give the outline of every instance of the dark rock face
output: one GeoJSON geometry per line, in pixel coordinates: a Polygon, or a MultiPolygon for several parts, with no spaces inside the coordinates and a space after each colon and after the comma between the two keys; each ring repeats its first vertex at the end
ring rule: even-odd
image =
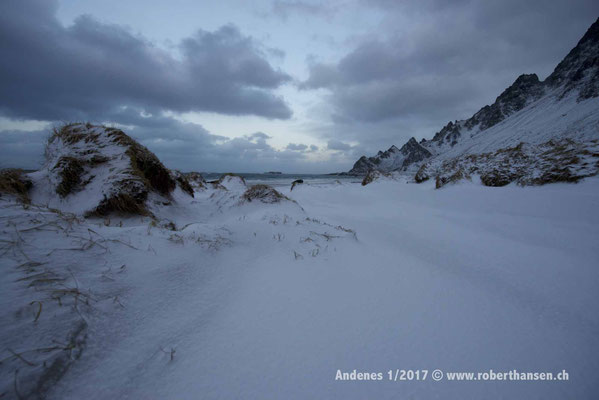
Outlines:
{"type": "Polygon", "coordinates": [[[350,175],[361,175],[365,174],[370,170],[375,168],[375,166],[374,162],[370,161],[370,159],[365,156],[362,156],[354,165],[350,171],[349,172],[350,175]]]}
{"type": "Polygon", "coordinates": [[[456,120],[456,124],[450,121],[448,124],[435,134],[432,140],[438,144],[439,146],[445,142],[451,143],[452,146],[456,144],[458,138],[462,135],[456,120]]]}
{"type": "Polygon", "coordinates": [[[543,96],[545,89],[543,83],[539,81],[537,74],[523,74],[517,78],[515,82],[500,95],[492,105],[488,105],[482,108],[469,119],[461,122],[450,122],[435,135],[432,140],[439,146],[445,144],[456,145],[464,129],[470,130],[478,126],[482,130],[487,129],[499,123],[509,116],[522,109],[527,105],[543,96]]]}
{"type": "Polygon", "coordinates": [[[411,164],[422,161],[427,158],[432,156],[432,153],[417,142],[413,136],[400,150],[401,154],[404,155],[404,159],[402,163],[402,167],[406,167],[411,164]]]}
{"type": "Polygon", "coordinates": [[[474,115],[469,121],[472,126],[480,123],[480,129],[483,130],[490,128],[503,120],[510,115],[524,108],[527,104],[540,98],[544,93],[544,89],[536,74],[523,74],[518,77],[514,83],[501,94],[491,106],[486,106],[474,115]]]}
{"type": "Polygon", "coordinates": [[[599,17],[591,26],[579,42],[557,66],[551,75],[546,79],[545,83],[551,88],[563,87],[560,97],[564,96],[574,89],[579,89],[578,101],[599,96],[599,17]]]}
{"type": "Polygon", "coordinates": [[[562,88],[559,95],[560,99],[573,90],[578,89],[578,101],[599,96],[599,19],[596,20],[576,46],[557,66],[554,71],[545,81],[541,82],[536,74],[524,74],[519,76],[514,83],[501,94],[492,105],[488,105],[482,108],[468,120],[448,124],[434,136],[433,140],[439,146],[445,143],[454,146],[462,134],[463,128],[470,130],[478,125],[481,131],[485,130],[497,124],[534,101],[540,99],[549,89],[562,88]]]}

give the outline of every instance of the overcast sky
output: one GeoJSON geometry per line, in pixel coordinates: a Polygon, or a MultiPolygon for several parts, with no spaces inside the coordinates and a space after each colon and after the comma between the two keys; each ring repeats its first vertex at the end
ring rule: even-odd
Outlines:
{"type": "Polygon", "coordinates": [[[0,11],[0,167],[36,168],[42,163],[43,145],[50,128],[64,121],[88,121],[119,126],[157,154],[169,167],[183,170],[253,172],[274,171],[316,173],[348,170],[359,156],[404,143],[411,137],[429,138],[450,120],[467,118],[484,105],[490,103],[522,73],[537,73],[543,80],[599,16],[599,1],[503,0],[499,1],[435,0],[339,0],[319,1],[289,0],[261,1],[225,0],[206,2],[191,0],[1,0],[0,11]]]}

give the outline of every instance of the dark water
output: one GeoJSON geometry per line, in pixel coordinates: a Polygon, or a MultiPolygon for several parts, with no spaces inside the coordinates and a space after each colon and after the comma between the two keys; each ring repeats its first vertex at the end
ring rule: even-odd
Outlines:
{"type": "MultiPolygon", "coordinates": [[[[237,175],[242,176],[248,184],[256,184],[260,183],[267,184],[274,187],[285,186],[290,186],[293,181],[299,179],[304,180],[304,183],[315,185],[322,185],[334,183],[337,181],[344,183],[355,182],[361,182],[361,179],[356,177],[342,176],[319,174],[268,174],[246,173],[237,173],[237,175]]],[[[217,179],[223,174],[219,173],[204,173],[203,176],[208,181],[217,179]]]]}

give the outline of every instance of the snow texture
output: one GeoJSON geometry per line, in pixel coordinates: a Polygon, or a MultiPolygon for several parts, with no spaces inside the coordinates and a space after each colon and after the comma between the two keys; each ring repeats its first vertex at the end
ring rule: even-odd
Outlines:
{"type": "Polygon", "coordinates": [[[487,397],[528,398],[589,398],[597,392],[599,336],[598,284],[599,178],[589,178],[576,185],[562,184],[523,188],[511,185],[499,189],[464,183],[436,191],[432,181],[417,185],[401,180],[381,180],[364,187],[358,184],[306,185],[290,194],[293,200],[274,203],[240,202],[237,194],[214,187],[195,192],[195,198],[175,192],[172,205],[162,207],[161,220],[144,217],[88,219],[34,205],[24,207],[7,197],[0,198],[2,268],[6,277],[0,284],[2,357],[0,391],[10,398],[44,396],[63,399],[146,398],[398,398],[478,398],[487,397]],[[393,368],[466,371],[503,370],[569,372],[570,382],[335,382],[336,370],[383,371],[393,368]]]}

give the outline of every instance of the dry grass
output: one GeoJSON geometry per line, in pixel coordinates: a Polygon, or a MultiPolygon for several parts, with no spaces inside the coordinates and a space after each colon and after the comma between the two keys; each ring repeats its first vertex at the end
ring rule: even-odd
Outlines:
{"type": "Polygon", "coordinates": [[[58,169],[60,170],[59,174],[61,178],[61,181],[55,190],[61,197],[65,197],[77,189],[81,182],[81,177],[85,171],[83,162],[77,158],[64,156],[60,158],[53,169],[58,169]]]}
{"type": "Polygon", "coordinates": [[[83,141],[90,144],[89,149],[83,152],[84,159],[67,156],[60,158],[54,168],[58,170],[61,180],[55,191],[62,197],[69,195],[88,182],[82,182],[82,177],[88,168],[108,162],[109,158],[101,154],[101,148],[105,146],[100,139],[105,135],[112,143],[124,147],[125,154],[130,158],[130,170],[126,171],[132,176],[121,180],[116,185],[116,193],[107,197],[93,210],[89,212],[86,216],[106,216],[112,212],[142,215],[151,215],[145,204],[150,191],[154,191],[168,198],[178,183],[184,191],[193,196],[193,189],[186,178],[181,174],[172,174],[153,153],[120,130],[116,128],[102,126],[97,129],[89,123],[68,123],[54,129],[48,140],[48,145],[59,139],[66,145],[72,145],[83,141]]]}
{"type": "Polygon", "coordinates": [[[240,179],[244,184],[246,184],[245,179],[242,177],[236,174],[232,173],[224,173],[219,179],[215,181],[216,183],[221,184],[223,184],[222,183],[226,177],[236,177],[240,179]]]}
{"type": "Polygon", "coordinates": [[[543,185],[549,183],[563,182],[568,183],[575,183],[579,181],[586,176],[580,175],[576,175],[572,173],[568,167],[561,168],[556,166],[550,170],[545,172],[540,176],[529,181],[528,184],[533,185],[543,185]]]}
{"type": "Polygon", "coordinates": [[[24,171],[20,169],[5,169],[0,171],[0,193],[14,195],[24,204],[30,204],[31,201],[28,194],[29,191],[33,185],[31,180],[27,177],[25,175],[24,171]]]}
{"type": "Polygon", "coordinates": [[[125,192],[121,192],[114,195],[101,201],[99,205],[93,210],[87,213],[86,212],[86,217],[91,217],[106,216],[112,213],[131,214],[145,216],[151,216],[152,214],[146,207],[145,203],[148,193],[146,192],[139,193],[138,197],[125,192]]]}
{"type": "Polygon", "coordinates": [[[114,128],[107,128],[108,134],[113,142],[122,146],[128,147],[126,154],[131,158],[131,166],[134,173],[146,181],[151,188],[163,195],[168,196],[176,186],[176,183],[169,171],[152,152],[145,147],[141,145],[122,131],[114,128]]]}
{"type": "Polygon", "coordinates": [[[428,164],[423,164],[418,170],[414,177],[415,182],[417,183],[421,183],[426,181],[430,179],[430,177],[427,171],[428,166],[426,165],[428,164]]]}
{"type": "Polygon", "coordinates": [[[58,138],[62,140],[66,144],[71,145],[83,140],[87,143],[96,142],[99,137],[99,134],[85,132],[85,130],[93,127],[93,125],[89,123],[75,122],[70,122],[54,128],[47,142],[52,143],[58,138]]]}
{"type": "Polygon", "coordinates": [[[518,174],[513,173],[509,170],[504,170],[494,169],[490,171],[485,173],[480,176],[481,181],[485,186],[496,187],[500,187],[505,186],[516,180],[520,177],[518,174]]]}
{"type": "Polygon", "coordinates": [[[255,200],[265,203],[277,203],[283,200],[291,200],[273,188],[267,185],[261,184],[256,184],[247,189],[242,196],[243,201],[251,202],[255,200]]]}
{"type": "Polygon", "coordinates": [[[174,171],[172,172],[175,178],[181,189],[192,197],[194,197],[194,190],[187,177],[187,176],[179,171],[174,171]]]}
{"type": "Polygon", "coordinates": [[[365,186],[373,182],[381,177],[382,176],[389,177],[392,175],[376,170],[370,170],[366,175],[363,180],[361,184],[363,186],[365,186]]]}
{"type": "Polygon", "coordinates": [[[459,168],[459,169],[449,176],[438,176],[437,175],[436,180],[435,184],[437,190],[438,189],[450,183],[455,183],[465,178],[470,179],[469,175],[466,174],[462,168],[459,168]]]}
{"type": "Polygon", "coordinates": [[[196,172],[187,172],[189,173],[184,173],[183,175],[188,181],[189,182],[196,185],[200,188],[206,188],[206,182],[202,175],[200,173],[196,172]]]}

